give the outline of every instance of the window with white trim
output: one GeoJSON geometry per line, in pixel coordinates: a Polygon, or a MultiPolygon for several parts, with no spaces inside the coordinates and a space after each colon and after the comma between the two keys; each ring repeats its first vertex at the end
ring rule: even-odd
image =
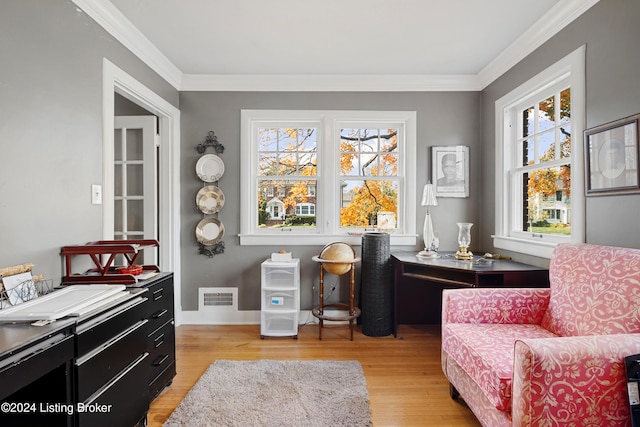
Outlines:
{"type": "Polygon", "coordinates": [[[495,247],[548,258],[558,243],[584,241],[583,133],[584,129],[584,48],[580,48],[496,102],[496,233],[493,237],[495,247]]]}
{"type": "Polygon", "coordinates": [[[307,217],[315,217],[315,205],[311,203],[298,203],[295,207],[295,214],[296,216],[307,217]]]}
{"type": "Polygon", "coordinates": [[[241,114],[241,244],[319,244],[339,240],[354,244],[360,244],[362,233],[382,227],[377,221],[384,221],[384,230],[391,233],[391,244],[414,245],[416,240],[415,222],[416,112],[243,110],[241,114]]]}

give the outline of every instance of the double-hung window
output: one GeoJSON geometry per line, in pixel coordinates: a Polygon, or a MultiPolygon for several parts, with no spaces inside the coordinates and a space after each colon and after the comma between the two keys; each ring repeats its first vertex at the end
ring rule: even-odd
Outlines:
{"type": "Polygon", "coordinates": [[[242,127],[241,180],[241,244],[267,245],[282,244],[294,245],[321,244],[339,240],[358,245],[364,232],[381,229],[391,233],[391,244],[414,245],[416,240],[415,226],[416,112],[322,111],[243,110],[241,114],[242,127]]]}
{"type": "Polygon", "coordinates": [[[582,47],[496,102],[496,234],[493,241],[496,247],[548,258],[557,243],[584,241],[583,133],[584,127],[584,51],[582,47]]]}

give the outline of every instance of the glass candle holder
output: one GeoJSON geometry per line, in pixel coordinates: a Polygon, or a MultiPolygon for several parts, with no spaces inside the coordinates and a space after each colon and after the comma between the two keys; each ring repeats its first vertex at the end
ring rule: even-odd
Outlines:
{"type": "Polygon", "coordinates": [[[470,231],[473,224],[471,223],[456,223],[459,229],[458,236],[458,243],[460,247],[460,250],[456,252],[456,258],[459,259],[472,260],[473,254],[467,249],[470,245],[471,241],[471,235],[470,231]]]}

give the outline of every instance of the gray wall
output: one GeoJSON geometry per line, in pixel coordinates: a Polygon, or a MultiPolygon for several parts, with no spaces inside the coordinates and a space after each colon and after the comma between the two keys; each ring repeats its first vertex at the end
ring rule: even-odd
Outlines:
{"type": "Polygon", "coordinates": [[[59,254],[61,246],[81,243],[102,238],[102,205],[91,205],[91,184],[102,184],[102,62],[105,57],[174,105],[178,106],[178,92],[156,74],[68,0],[2,0],[0,11],[0,137],[0,267],[30,262],[37,264],[33,272],[42,274],[58,283],[62,273],[62,260],[59,254]]]}
{"type": "MultiPolygon", "coordinates": [[[[481,235],[482,246],[488,248],[492,245],[491,234],[495,232],[494,180],[495,160],[494,104],[498,99],[582,45],[586,45],[586,124],[588,128],[629,116],[640,113],[640,56],[637,51],[640,40],[640,3],[636,0],[602,0],[592,8],[485,89],[482,93],[482,168],[481,177],[484,193],[482,200],[481,235]]],[[[586,239],[588,243],[640,248],[640,222],[638,218],[640,203],[640,194],[630,195],[590,197],[586,198],[586,239]]],[[[548,264],[548,260],[524,257],[519,254],[511,254],[521,260],[540,265],[548,264]]]]}
{"type": "MultiPolygon", "coordinates": [[[[440,232],[442,250],[456,250],[457,230],[455,223],[461,221],[478,222],[480,145],[478,140],[480,115],[480,92],[460,93],[309,93],[181,92],[180,97],[182,140],[182,286],[183,310],[197,310],[198,287],[230,286],[239,288],[239,309],[256,310],[260,308],[260,263],[273,252],[282,249],[291,250],[295,257],[301,258],[301,308],[310,309],[315,302],[312,287],[318,283],[318,266],[310,259],[323,248],[314,246],[240,246],[238,237],[240,213],[240,109],[408,110],[417,112],[417,201],[421,198],[422,187],[430,175],[429,147],[435,145],[470,145],[471,197],[465,199],[439,198],[438,206],[432,209],[434,228],[440,232]],[[218,216],[225,226],[226,252],[211,259],[198,254],[194,230],[202,216],[195,204],[195,196],[202,184],[193,171],[199,155],[195,148],[212,129],[226,149],[221,156],[225,163],[225,173],[218,183],[225,195],[225,204],[218,216]]],[[[421,234],[425,211],[423,207],[417,206],[417,230],[421,234]]],[[[473,238],[477,243],[478,234],[474,232],[473,238]]],[[[344,286],[335,291],[344,293],[344,286]]],[[[418,246],[407,249],[419,250],[418,246]]]]}

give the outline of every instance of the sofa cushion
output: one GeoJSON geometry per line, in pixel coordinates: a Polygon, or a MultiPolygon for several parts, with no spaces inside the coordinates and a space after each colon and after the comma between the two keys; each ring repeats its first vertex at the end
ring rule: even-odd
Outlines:
{"type": "Polygon", "coordinates": [[[640,250],[587,244],[565,244],[557,246],[550,262],[550,280],[551,296],[549,305],[542,322],[542,326],[561,336],[601,335],[640,332],[640,250]]]}
{"type": "Polygon", "coordinates": [[[491,403],[499,410],[509,411],[511,406],[511,390],[514,354],[514,344],[516,340],[524,338],[547,338],[557,336],[538,325],[528,324],[474,324],[450,323],[444,325],[442,349],[461,366],[464,371],[475,381],[491,403]]]}

